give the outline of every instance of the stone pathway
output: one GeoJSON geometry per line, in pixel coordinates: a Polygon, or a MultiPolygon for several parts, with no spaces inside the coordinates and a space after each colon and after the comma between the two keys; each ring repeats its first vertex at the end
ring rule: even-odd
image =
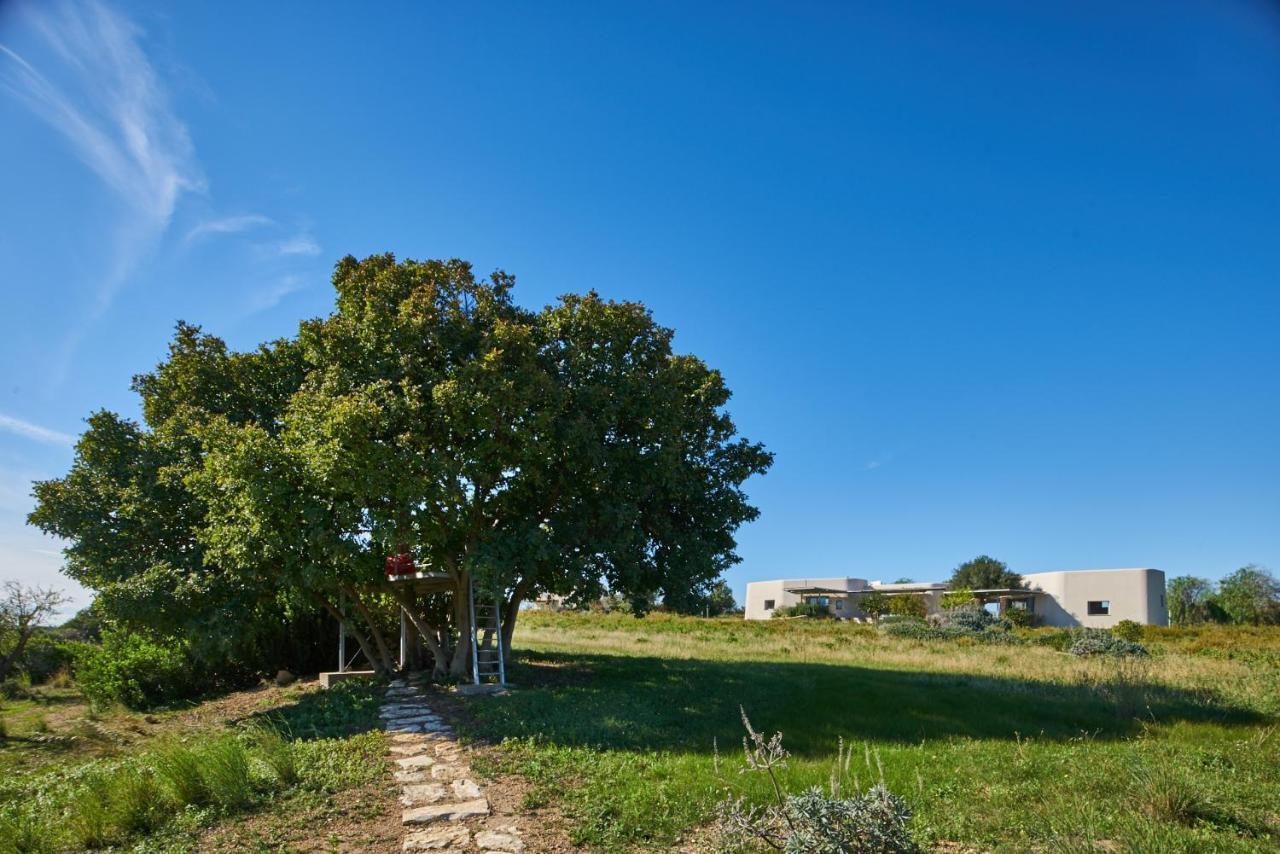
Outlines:
{"type": "Polygon", "coordinates": [[[395,778],[400,786],[403,824],[406,834],[403,845],[404,851],[472,852],[477,850],[494,854],[520,854],[525,848],[518,828],[512,824],[497,824],[491,814],[489,802],[480,786],[471,779],[464,750],[458,743],[451,727],[432,711],[422,689],[398,679],[387,689],[385,702],[380,712],[391,741],[389,750],[396,767],[395,778]]]}

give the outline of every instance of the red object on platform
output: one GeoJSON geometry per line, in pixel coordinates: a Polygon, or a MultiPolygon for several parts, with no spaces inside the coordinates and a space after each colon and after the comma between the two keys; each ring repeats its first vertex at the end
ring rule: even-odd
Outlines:
{"type": "Polygon", "coordinates": [[[387,576],[392,577],[410,575],[416,574],[417,570],[413,557],[407,553],[401,553],[394,555],[388,556],[385,562],[384,569],[387,576]]]}

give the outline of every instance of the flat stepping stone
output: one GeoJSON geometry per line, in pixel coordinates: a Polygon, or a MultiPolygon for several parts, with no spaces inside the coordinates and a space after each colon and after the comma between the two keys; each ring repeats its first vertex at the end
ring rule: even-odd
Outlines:
{"type": "Polygon", "coordinates": [[[467,772],[466,770],[458,766],[449,764],[440,764],[430,768],[430,775],[433,780],[448,781],[464,778],[467,772]]]}
{"type": "MultiPolygon", "coordinates": [[[[407,785],[403,787],[400,802],[407,807],[437,803],[444,800],[450,793],[442,783],[423,783],[421,784],[407,785]]],[[[474,799],[477,795],[469,799],[474,799]]]]}
{"type": "Polygon", "coordinates": [[[423,725],[418,723],[388,723],[384,728],[387,732],[404,734],[415,733],[423,733],[423,725]]]}
{"type": "Polygon", "coordinates": [[[422,734],[412,733],[397,733],[390,736],[392,743],[402,744],[406,744],[410,743],[428,745],[430,740],[422,734]]]}
{"type": "Polygon", "coordinates": [[[379,717],[383,718],[387,718],[413,714],[434,714],[430,709],[424,706],[416,705],[395,705],[393,706],[384,706],[379,712],[379,717]]]}
{"type": "Polygon", "coordinates": [[[407,744],[393,744],[388,750],[393,754],[404,756],[411,756],[421,754],[426,752],[428,746],[423,743],[411,743],[407,744]]]}
{"type": "Polygon", "coordinates": [[[403,785],[406,784],[414,784],[427,783],[430,778],[428,772],[424,770],[417,770],[415,771],[396,771],[393,775],[395,780],[403,785]]]}
{"type": "Polygon", "coordinates": [[[403,758],[395,760],[397,766],[403,770],[408,770],[425,769],[436,765],[436,758],[422,754],[403,758]]]}
{"type": "Polygon", "coordinates": [[[403,851],[455,849],[465,849],[470,841],[470,833],[466,828],[452,827],[441,828],[419,831],[411,834],[403,841],[403,851]]]}
{"type": "Polygon", "coordinates": [[[524,844],[520,838],[513,833],[500,832],[489,830],[476,832],[474,840],[476,845],[483,850],[492,851],[511,852],[515,854],[524,850],[524,844]]]}
{"type": "Polygon", "coordinates": [[[469,779],[457,779],[452,782],[450,787],[454,798],[458,800],[472,800],[483,796],[481,788],[473,781],[469,779]]]}
{"type": "Polygon", "coordinates": [[[402,814],[402,823],[407,825],[432,823],[438,821],[456,821],[488,815],[490,811],[487,799],[481,798],[459,803],[429,805],[406,810],[402,814]]]}

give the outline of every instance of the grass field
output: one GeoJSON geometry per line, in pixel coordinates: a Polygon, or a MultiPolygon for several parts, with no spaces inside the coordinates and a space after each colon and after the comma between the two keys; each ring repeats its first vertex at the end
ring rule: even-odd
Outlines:
{"type": "Polygon", "coordinates": [[[955,641],[918,641],[885,637],[868,628],[822,621],[761,622],[650,616],[526,613],[516,632],[517,661],[508,672],[516,692],[473,702],[464,735],[502,744],[492,771],[517,773],[529,779],[528,806],[554,804],[569,819],[573,841],[598,850],[699,846],[718,802],[730,791],[764,799],[764,781],[742,773],[740,706],[759,730],[781,731],[792,758],[784,778],[791,789],[828,784],[841,740],[854,751],[844,784],[861,788],[882,779],[914,809],[913,831],[925,847],[946,850],[1273,851],[1280,842],[1280,631],[1260,629],[1148,630],[1149,660],[1081,660],[1042,645],[991,646],[955,641]]]}
{"type": "Polygon", "coordinates": [[[317,850],[345,848],[399,850],[398,807],[385,760],[386,744],[376,713],[381,697],[372,685],[351,684],[327,693],[311,683],[282,689],[266,685],[186,708],[145,714],[121,710],[94,714],[74,687],[37,688],[30,698],[0,702],[5,737],[0,738],[0,851],[78,851],[94,848],[156,852],[317,850]]]}

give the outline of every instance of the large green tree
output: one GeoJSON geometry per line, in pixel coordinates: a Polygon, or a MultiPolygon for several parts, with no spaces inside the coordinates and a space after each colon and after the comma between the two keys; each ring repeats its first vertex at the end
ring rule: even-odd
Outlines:
{"type": "Polygon", "coordinates": [[[292,619],[310,608],[289,588],[253,582],[211,559],[198,537],[206,516],[205,504],[187,487],[187,478],[204,467],[205,452],[200,433],[211,419],[277,430],[283,406],[302,379],[300,351],[295,342],[279,341],[247,353],[231,353],[222,341],[187,324],[179,324],[166,360],[153,371],[135,376],[132,389],[141,397],[142,423],[105,411],[94,412],[77,444],[72,466],[66,477],[35,483],[36,507],[29,519],[32,524],[66,540],[64,573],[98,593],[97,607],[109,620],[156,634],[189,638],[196,659],[210,664],[247,663],[275,655],[281,641],[297,631],[292,619]]]}
{"type": "MultiPolygon", "coordinates": [[[[590,598],[608,590],[643,606],[658,599],[677,605],[697,598],[736,560],[734,531],[757,514],[741,489],[745,479],[768,468],[772,458],[761,446],[742,439],[723,408],[730,395],[719,373],[671,348],[672,335],[638,303],[604,301],[595,294],[568,296],[537,313],[513,303],[511,277],[500,273],[478,282],[464,261],[400,261],[387,255],[340,261],[335,271],[336,307],[331,316],[303,323],[297,337],[250,354],[234,354],[183,327],[169,361],[134,385],[144,394],[148,430],[110,415],[102,425],[123,453],[106,495],[96,494],[109,461],[81,459],[96,443],[87,444],[68,478],[44,485],[35,520],[71,540],[76,573],[92,587],[115,590],[179,564],[181,576],[227,590],[218,600],[259,602],[275,593],[313,604],[354,626],[357,642],[378,669],[394,667],[387,631],[397,605],[403,608],[434,657],[437,673],[465,674],[469,664],[467,589],[497,602],[505,616],[502,642],[508,645],[521,602],[545,592],[590,598]],[[384,577],[382,563],[391,554],[407,554],[441,580],[438,593],[418,595],[384,577]],[[113,538],[119,512],[138,505],[139,528],[98,555],[92,545],[113,538]],[[184,541],[156,555],[145,523],[159,513],[163,532],[184,541]],[[97,502],[103,512],[67,520],[65,507],[97,502]],[[214,354],[187,364],[194,342],[214,354]],[[175,508],[158,509],[166,495],[152,484],[172,489],[175,508]],[[162,459],[149,463],[147,450],[160,442],[162,459]]],[[[149,596],[165,585],[144,584],[149,596]]]]}
{"type": "Polygon", "coordinates": [[[1255,565],[1248,565],[1224,577],[1219,583],[1217,603],[1232,623],[1257,625],[1280,623],[1280,582],[1268,571],[1255,565]]]}
{"type": "Polygon", "coordinates": [[[963,588],[971,590],[1020,588],[1024,585],[1021,575],[1011,571],[1005,563],[986,555],[981,555],[957,566],[948,582],[952,590],[963,588]]]}

